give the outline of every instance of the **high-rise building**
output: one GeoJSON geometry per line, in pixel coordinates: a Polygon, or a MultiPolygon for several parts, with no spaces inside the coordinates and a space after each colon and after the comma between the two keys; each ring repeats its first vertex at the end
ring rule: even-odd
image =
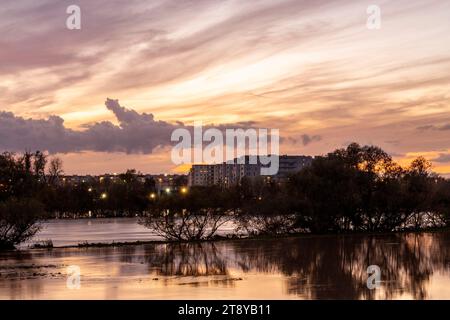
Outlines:
{"type": "Polygon", "coordinates": [[[313,158],[309,156],[297,156],[283,155],[279,157],[279,169],[276,178],[281,179],[286,178],[290,174],[298,172],[307,166],[311,165],[313,158]]]}
{"type": "MultiPolygon", "coordinates": [[[[261,176],[261,168],[264,166],[258,161],[250,161],[251,157],[247,156],[238,161],[237,159],[219,164],[205,165],[193,165],[190,170],[188,178],[188,184],[191,186],[203,186],[218,185],[231,186],[240,183],[241,179],[245,177],[256,177],[261,176]]],[[[279,168],[278,173],[272,178],[279,180],[285,179],[288,175],[299,171],[312,163],[313,158],[308,156],[292,156],[284,155],[279,157],[279,168]]]]}
{"type": "Polygon", "coordinates": [[[213,185],[215,182],[215,172],[216,170],[215,165],[193,165],[190,170],[188,177],[188,185],[191,186],[206,186],[213,185]]]}

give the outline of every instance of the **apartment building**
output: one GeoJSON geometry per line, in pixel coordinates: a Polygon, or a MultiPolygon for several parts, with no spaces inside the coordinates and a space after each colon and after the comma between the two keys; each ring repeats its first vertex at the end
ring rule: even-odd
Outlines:
{"type": "MultiPolygon", "coordinates": [[[[219,185],[230,186],[238,184],[243,177],[256,177],[261,176],[261,169],[263,165],[257,161],[250,161],[250,159],[247,155],[242,162],[235,159],[232,161],[219,164],[207,165],[193,165],[188,176],[188,182],[189,186],[202,186],[219,185]]],[[[284,155],[279,157],[279,171],[273,178],[277,180],[284,180],[288,175],[299,171],[312,163],[313,158],[309,156],[294,156],[284,155]]]]}

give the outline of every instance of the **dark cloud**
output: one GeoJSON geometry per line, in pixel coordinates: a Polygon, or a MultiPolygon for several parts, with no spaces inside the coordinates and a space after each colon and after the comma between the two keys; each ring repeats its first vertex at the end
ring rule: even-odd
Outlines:
{"type": "Polygon", "coordinates": [[[312,135],[304,134],[298,137],[286,137],[288,138],[281,137],[280,142],[284,142],[287,141],[291,143],[296,144],[300,143],[304,146],[306,146],[313,142],[321,141],[322,139],[323,138],[319,135],[312,135]]]}
{"type": "MultiPolygon", "coordinates": [[[[109,121],[105,121],[82,125],[83,131],[78,131],[65,127],[63,118],[56,116],[51,116],[47,119],[40,120],[23,118],[15,115],[11,112],[0,112],[0,150],[16,151],[21,152],[27,150],[43,150],[52,153],[63,153],[87,151],[112,152],[123,152],[129,154],[151,154],[155,148],[172,145],[170,139],[173,131],[180,128],[184,128],[192,134],[193,126],[187,126],[182,122],[171,123],[154,119],[154,114],[139,113],[134,110],[128,109],[120,105],[118,100],[107,99],[105,103],[106,108],[112,112],[118,121],[117,125],[109,121]]],[[[257,128],[257,122],[251,121],[244,121],[231,124],[210,125],[204,126],[204,130],[213,127],[225,132],[226,129],[242,129],[257,128]]],[[[302,135],[304,145],[318,139],[318,136],[302,135]]]]}
{"type": "Polygon", "coordinates": [[[145,113],[140,114],[135,111],[122,107],[117,100],[107,99],[105,106],[113,112],[120,125],[116,125],[108,121],[99,122],[84,126],[86,130],[78,131],[65,127],[63,118],[56,116],[52,116],[45,120],[26,119],[16,116],[10,112],[0,112],[0,149],[15,151],[34,150],[38,149],[48,151],[52,153],[61,153],[85,151],[121,152],[132,153],[151,153],[156,147],[169,145],[172,131],[185,126],[181,123],[173,124],[167,122],[154,120],[154,115],[145,113]]]}
{"type": "Polygon", "coordinates": [[[303,145],[305,145],[305,146],[315,141],[320,141],[322,139],[321,136],[317,135],[310,136],[310,135],[305,134],[301,136],[303,145]]]}

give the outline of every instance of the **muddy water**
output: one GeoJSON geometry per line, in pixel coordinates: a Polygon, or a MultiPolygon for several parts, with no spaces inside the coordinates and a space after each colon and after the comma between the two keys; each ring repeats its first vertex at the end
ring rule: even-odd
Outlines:
{"type": "MultiPolygon", "coordinates": [[[[138,224],[138,218],[99,218],[95,219],[73,219],[51,220],[42,224],[42,230],[29,242],[21,246],[25,248],[31,244],[42,241],[51,240],[56,247],[77,245],[84,242],[93,243],[130,242],[142,241],[165,240],[154,232],[143,226],[138,224]]],[[[222,234],[232,233],[234,228],[231,222],[223,225],[217,234],[222,234]]]]}
{"type": "Polygon", "coordinates": [[[16,252],[0,253],[0,299],[7,299],[450,299],[450,232],[435,233],[383,235],[377,236],[343,236],[297,237],[268,240],[245,240],[208,243],[140,245],[102,248],[60,248],[48,250],[24,250],[16,252]],[[381,276],[378,289],[367,289],[368,265],[379,265],[381,276]],[[75,278],[71,277],[68,284],[68,267],[75,265],[80,269],[79,289],[75,278]]]}

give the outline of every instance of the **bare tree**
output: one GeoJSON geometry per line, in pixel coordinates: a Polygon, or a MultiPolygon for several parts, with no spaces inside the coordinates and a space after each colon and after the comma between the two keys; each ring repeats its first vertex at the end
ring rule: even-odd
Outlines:
{"type": "Polygon", "coordinates": [[[63,168],[62,170],[63,164],[63,163],[61,159],[57,157],[55,157],[50,160],[49,167],[48,171],[50,179],[50,183],[55,183],[58,179],[63,173],[63,168]]]}
{"type": "Polygon", "coordinates": [[[45,169],[47,162],[47,155],[40,151],[36,151],[34,155],[33,156],[33,161],[34,159],[33,165],[34,173],[37,178],[42,180],[45,181],[45,169]]]}
{"type": "Polygon", "coordinates": [[[203,209],[193,213],[187,212],[185,209],[183,213],[173,214],[162,214],[154,213],[143,219],[141,219],[139,223],[150,229],[167,240],[176,240],[180,241],[195,240],[205,240],[212,239],[216,234],[220,226],[226,223],[232,219],[232,217],[221,209],[203,209]]]}

